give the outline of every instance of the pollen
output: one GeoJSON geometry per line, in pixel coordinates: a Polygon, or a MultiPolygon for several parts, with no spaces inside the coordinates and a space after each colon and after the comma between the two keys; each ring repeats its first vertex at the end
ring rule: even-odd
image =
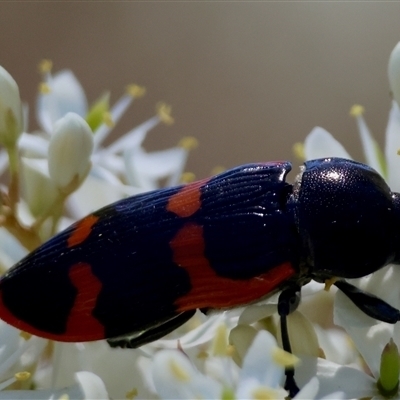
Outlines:
{"type": "Polygon", "coordinates": [[[140,86],[136,84],[131,84],[127,86],[126,91],[131,97],[135,98],[139,98],[144,96],[146,92],[146,88],[144,86],[140,86]]]}
{"type": "Polygon", "coordinates": [[[227,332],[227,328],[225,324],[221,324],[217,329],[213,340],[212,347],[212,351],[214,355],[215,356],[219,356],[223,357],[228,355],[228,347],[227,332]]]}
{"type": "Polygon", "coordinates": [[[21,337],[27,341],[28,340],[33,336],[29,333],[24,331],[21,331],[19,335],[21,337]]]}
{"type": "Polygon", "coordinates": [[[133,388],[133,389],[128,392],[127,392],[125,396],[127,400],[132,400],[137,397],[138,393],[138,392],[137,388],[133,388]]]}
{"type": "Polygon", "coordinates": [[[195,137],[189,136],[185,137],[184,137],[178,142],[178,146],[183,148],[186,150],[192,150],[198,147],[198,141],[195,137]]]}
{"type": "Polygon", "coordinates": [[[292,367],[299,363],[299,358],[292,354],[281,349],[277,347],[276,347],[273,352],[272,357],[275,362],[279,365],[280,365],[284,367],[292,367]]]}
{"type": "Polygon", "coordinates": [[[300,142],[298,142],[293,145],[292,150],[296,158],[297,158],[302,161],[303,161],[306,159],[305,155],[304,144],[300,142]]]}
{"type": "Polygon", "coordinates": [[[194,173],[190,172],[184,172],[181,177],[180,181],[183,183],[189,183],[194,181],[196,177],[194,173]]]}
{"type": "Polygon", "coordinates": [[[199,359],[207,359],[209,357],[208,353],[204,350],[200,350],[196,357],[199,359]]]}
{"type": "Polygon", "coordinates": [[[356,104],[352,106],[349,113],[351,117],[358,117],[364,114],[365,110],[365,108],[363,106],[356,104]]]}
{"type": "Polygon", "coordinates": [[[31,373],[27,371],[20,371],[22,372],[17,372],[14,376],[17,381],[24,381],[30,378],[31,377],[31,373]]]}
{"type": "Polygon", "coordinates": [[[157,114],[161,121],[167,125],[170,125],[174,123],[174,119],[171,115],[171,106],[167,105],[166,103],[161,102],[156,105],[156,110],[157,114]]]}
{"type": "Polygon", "coordinates": [[[190,376],[189,375],[176,361],[172,359],[169,365],[172,373],[176,379],[183,382],[187,382],[190,380],[190,376]]]}
{"type": "Polygon", "coordinates": [[[45,82],[41,82],[39,85],[38,89],[39,93],[45,95],[45,94],[49,94],[51,91],[51,89],[49,85],[45,82]]]}
{"type": "Polygon", "coordinates": [[[38,68],[38,69],[41,74],[45,74],[51,72],[53,66],[53,62],[49,59],[44,59],[39,63],[38,68]]]}
{"type": "Polygon", "coordinates": [[[252,399],[257,400],[272,400],[276,398],[276,394],[275,391],[265,387],[258,387],[252,391],[252,399]]]}
{"type": "Polygon", "coordinates": [[[213,168],[212,168],[211,172],[211,176],[217,175],[227,170],[226,169],[224,166],[218,165],[213,168]]]}

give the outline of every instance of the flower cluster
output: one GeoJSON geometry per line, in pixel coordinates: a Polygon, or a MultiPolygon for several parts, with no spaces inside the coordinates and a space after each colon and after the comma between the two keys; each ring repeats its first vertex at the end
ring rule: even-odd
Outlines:
{"type": "MultiPolygon", "coordinates": [[[[64,227],[95,209],[128,196],[160,187],[160,182],[176,186],[182,179],[189,150],[196,145],[196,139],[188,137],[183,139],[178,146],[169,149],[147,153],[142,145],[147,133],[161,123],[173,124],[170,107],[163,103],[157,105],[155,115],[105,147],[104,141],[134,100],[144,95],[145,89],[137,85],[129,85],[124,95],[113,105],[109,105],[109,93],[103,94],[90,108],[80,83],[71,71],[64,70],[52,75],[50,61],[45,60],[39,65],[42,77],[37,100],[36,116],[40,131],[28,132],[28,107],[21,102],[18,85],[13,78],[4,68],[0,67],[0,175],[8,172],[9,184],[0,186],[0,268],[3,273],[28,252],[34,249],[64,227]]],[[[124,397],[135,385],[135,379],[130,379],[119,372],[120,378],[112,377],[113,360],[134,376],[138,356],[128,352],[112,351],[105,342],[82,345],[58,344],[24,334],[0,321],[0,389],[8,389],[0,394],[0,398],[61,398],[66,395],[72,398],[93,398],[124,397]],[[27,390],[33,388],[40,389],[33,392],[27,390]],[[16,393],[9,389],[20,389],[16,393]]]]}
{"type": "MultiPolygon", "coordinates": [[[[347,398],[400,398],[399,383],[399,376],[400,372],[399,361],[400,332],[398,324],[392,325],[372,319],[364,314],[342,293],[338,291],[335,297],[334,320],[336,325],[343,327],[353,341],[362,358],[361,368],[351,368],[325,360],[318,370],[318,375],[328,391],[337,390],[339,386],[347,398]],[[322,376],[335,377],[329,381],[322,376]]],[[[355,118],[365,156],[365,161],[384,177],[393,191],[400,192],[400,107],[400,42],[393,49],[389,59],[388,73],[393,99],[386,131],[386,144],[383,152],[373,137],[364,118],[364,108],[358,104],[351,107],[350,115],[355,118]]],[[[400,272],[398,266],[390,265],[369,276],[351,282],[364,290],[381,298],[398,309],[400,308],[400,272]]],[[[306,139],[304,145],[296,145],[295,149],[300,152],[305,159],[332,157],[352,158],[342,145],[331,134],[321,127],[315,127],[306,139]]]]}
{"type": "MultiPolygon", "coordinates": [[[[303,304],[287,318],[293,355],[285,352],[279,346],[280,334],[277,313],[277,295],[257,304],[208,316],[199,312],[181,328],[164,338],[137,350],[111,349],[106,342],[68,344],[53,342],[28,335],[0,321],[0,398],[59,399],[151,398],[172,399],[286,399],[289,393],[283,389],[285,368],[296,368],[296,381],[301,389],[295,399],[399,398],[400,363],[397,347],[400,343],[399,327],[375,321],[361,313],[343,294],[323,291],[321,284],[311,283],[303,288],[303,304]],[[334,299],[334,326],[329,317],[332,313],[334,299]]],[[[106,147],[103,142],[133,101],[144,94],[144,88],[134,85],[110,108],[108,94],[102,95],[90,108],[80,84],[71,71],[65,70],[52,75],[50,61],[43,61],[40,66],[43,79],[39,89],[36,116],[40,131],[27,133],[28,108],[21,103],[18,86],[9,73],[0,66],[0,174],[8,173],[9,184],[0,186],[0,267],[3,272],[30,251],[69,224],[97,208],[130,195],[158,188],[160,180],[171,186],[181,181],[189,150],[197,143],[193,138],[185,138],[177,147],[150,153],[146,152],[142,145],[148,131],[161,123],[171,124],[173,120],[168,105],[159,104],[155,115],[106,147]]],[[[362,106],[354,106],[351,111],[357,122],[367,162],[385,177],[393,190],[400,190],[399,168],[400,128],[400,43],[393,51],[389,63],[389,77],[394,99],[388,122],[386,150],[382,152],[372,136],[364,119],[362,106]]],[[[356,280],[355,284],[399,308],[400,292],[396,267],[390,266],[371,276],[356,280]]],[[[351,158],[342,145],[323,129],[317,127],[307,137],[304,144],[296,147],[305,159],[337,156],[351,158]]]]}

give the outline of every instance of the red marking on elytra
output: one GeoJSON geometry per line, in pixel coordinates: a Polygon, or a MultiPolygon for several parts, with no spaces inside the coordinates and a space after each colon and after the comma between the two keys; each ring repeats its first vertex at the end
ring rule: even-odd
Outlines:
{"type": "Polygon", "coordinates": [[[180,217],[188,217],[192,215],[201,208],[201,187],[205,185],[208,179],[203,180],[188,184],[182,187],[177,193],[173,195],[169,198],[167,206],[167,210],[174,213],[180,217]]]}
{"type": "Polygon", "coordinates": [[[105,337],[104,326],[91,314],[96,305],[97,297],[101,290],[102,284],[100,280],[92,273],[90,264],[81,262],[70,267],[69,274],[69,278],[71,282],[77,290],[74,304],[69,314],[65,336],[76,336],[85,337],[85,340],[95,340],[105,337]]]}
{"type": "Polygon", "coordinates": [[[227,308],[249,303],[259,299],[269,293],[285,280],[293,276],[296,272],[292,265],[288,262],[279,265],[265,273],[248,279],[232,279],[218,276],[211,266],[204,254],[205,246],[203,236],[203,228],[193,223],[188,223],[180,230],[170,243],[171,248],[173,251],[173,261],[188,272],[192,287],[189,293],[178,298],[174,303],[177,307],[178,311],[184,311],[204,307],[227,308]]]}
{"type": "Polygon", "coordinates": [[[21,320],[12,314],[4,303],[3,298],[3,292],[0,291],[0,317],[2,320],[18,329],[25,331],[38,336],[44,337],[48,337],[46,332],[40,330],[21,320]]]}
{"type": "Polygon", "coordinates": [[[92,274],[90,265],[85,263],[77,263],[71,267],[69,275],[71,281],[77,290],[77,294],[67,322],[67,328],[65,332],[60,334],[56,334],[41,330],[19,319],[10,312],[4,303],[1,290],[0,291],[0,318],[4,321],[18,329],[40,337],[53,340],[67,342],[73,342],[99,340],[105,338],[105,331],[103,325],[93,317],[92,312],[96,302],[97,297],[101,289],[101,282],[92,274]]]}
{"type": "Polygon", "coordinates": [[[94,224],[98,221],[99,217],[93,215],[89,215],[80,221],[79,221],[74,228],[71,234],[67,240],[67,244],[68,248],[78,245],[85,241],[91,232],[94,224]]]}

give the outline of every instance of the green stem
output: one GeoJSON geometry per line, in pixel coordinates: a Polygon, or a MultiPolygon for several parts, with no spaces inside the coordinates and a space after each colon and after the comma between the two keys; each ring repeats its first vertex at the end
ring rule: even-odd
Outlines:
{"type": "Polygon", "coordinates": [[[41,240],[37,232],[29,228],[22,226],[19,222],[14,215],[9,215],[3,220],[2,226],[8,230],[13,236],[17,238],[24,247],[30,251],[34,250],[41,244],[41,240]]]}
{"type": "MultiPolygon", "coordinates": [[[[59,191],[59,192],[51,206],[49,206],[47,210],[41,215],[37,218],[35,222],[32,224],[31,229],[38,232],[40,228],[47,218],[54,217],[56,222],[53,222],[54,225],[58,221],[60,217],[59,217],[62,213],[63,206],[65,201],[69,194],[59,191]]],[[[53,225],[53,231],[56,227],[53,225]]]]}

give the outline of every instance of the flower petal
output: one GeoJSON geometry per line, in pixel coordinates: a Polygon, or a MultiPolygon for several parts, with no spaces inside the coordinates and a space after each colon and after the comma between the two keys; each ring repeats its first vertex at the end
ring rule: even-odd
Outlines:
{"type": "Polygon", "coordinates": [[[124,155],[126,166],[126,173],[129,183],[133,186],[141,187],[146,190],[152,190],[158,188],[160,179],[168,178],[167,186],[177,185],[182,174],[184,166],[186,162],[188,151],[180,147],[160,151],[148,153],[141,148],[136,148],[126,151],[124,155]]]}
{"type": "Polygon", "coordinates": [[[152,373],[154,384],[158,395],[163,399],[177,399],[206,398],[204,399],[220,398],[222,388],[220,384],[206,376],[202,375],[191,363],[185,355],[179,351],[175,350],[162,350],[155,355],[153,360],[152,373]]]}
{"type": "MultiPolygon", "coordinates": [[[[382,161],[382,154],[378,144],[373,137],[367,125],[363,115],[363,111],[353,112],[356,119],[359,132],[367,164],[376,170],[381,176],[385,176],[385,172],[383,168],[382,161]]],[[[354,106],[353,108],[362,107],[360,106],[354,106]]]]}
{"type": "Polygon", "coordinates": [[[338,291],[335,298],[334,320],[335,324],[344,328],[351,337],[355,345],[367,364],[372,373],[375,377],[379,377],[380,360],[383,349],[393,334],[393,325],[377,321],[371,318],[358,309],[350,299],[340,291],[338,291]]]}
{"type": "Polygon", "coordinates": [[[390,187],[392,191],[399,192],[400,190],[400,157],[398,154],[400,147],[400,111],[399,107],[397,103],[393,101],[391,110],[389,114],[389,118],[388,123],[386,130],[386,141],[385,154],[387,162],[388,170],[388,176],[387,180],[390,187]]]}
{"type": "MultiPolygon", "coordinates": [[[[318,357],[320,353],[318,339],[314,328],[311,322],[300,312],[296,310],[287,317],[287,322],[290,341],[293,353],[297,355],[306,355],[318,357]]],[[[281,342],[281,332],[280,325],[278,325],[278,331],[277,335],[279,344],[281,342]]]]}
{"type": "Polygon", "coordinates": [[[79,82],[73,73],[69,70],[62,70],[52,76],[47,83],[50,91],[47,94],[39,93],[37,100],[37,105],[36,112],[38,123],[44,131],[50,134],[52,133],[55,122],[66,115],[69,112],[73,112],[85,118],[87,111],[87,102],[85,94],[79,82]]]}
{"type": "Polygon", "coordinates": [[[274,360],[274,353],[278,348],[275,338],[268,332],[264,331],[260,331],[257,335],[249,349],[243,361],[243,366],[240,375],[240,380],[255,379],[261,384],[273,388],[278,388],[283,379],[284,373],[284,368],[276,362],[274,360]]]}
{"type": "Polygon", "coordinates": [[[305,139],[304,148],[305,156],[307,160],[312,159],[324,158],[331,157],[340,157],[344,158],[351,159],[351,157],[345,149],[329,132],[324,129],[320,127],[315,127],[305,139]]]}
{"type": "Polygon", "coordinates": [[[400,102],[400,42],[395,46],[390,55],[388,65],[388,76],[391,89],[394,98],[398,105],[400,102]]]}
{"type": "Polygon", "coordinates": [[[318,371],[317,375],[320,385],[317,398],[325,397],[330,398],[334,392],[340,392],[343,397],[347,399],[363,398],[367,398],[377,393],[376,382],[372,377],[361,371],[355,368],[348,367],[339,365],[323,359],[318,359],[317,370],[318,371]]]}

